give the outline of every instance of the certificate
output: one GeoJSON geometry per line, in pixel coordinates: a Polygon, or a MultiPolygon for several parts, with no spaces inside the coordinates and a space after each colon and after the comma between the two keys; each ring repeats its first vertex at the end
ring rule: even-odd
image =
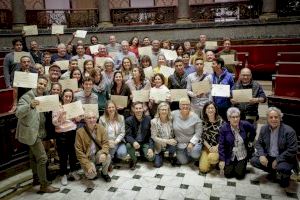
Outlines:
{"type": "Polygon", "coordinates": [[[45,75],[49,75],[49,70],[50,66],[45,66],[45,75]]]}
{"type": "Polygon", "coordinates": [[[36,35],[38,35],[38,32],[37,25],[31,25],[29,26],[23,26],[23,31],[25,31],[25,36],[36,35]]]}
{"type": "Polygon", "coordinates": [[[31,58],[31,56],[29,52],[25,52],[24,51],[20,52],[14,52],[14,63],[20,63],[20,61],[21,57],[26,56],[27,56],[31,58]]]}
{"type": "Polygon", "coordinates": [[[148,102],[149,100],[149,96],[150,90],[134,90],[136,91],[132,91],[133,98],[133,102],[148,102]]]}
{"type": "Polygon", "coordinates": [[[77,30],[75,34],[75,37],[80,38],[85,38],[87,33],[87,31],[83,30],[77,30]]]}
{"type": "Polygon", "coordinates": [[[211,94],[212,96],[223,97],[230,97],[230,85],[213,84],[212,84],[212,89],[211,94]]]}
{"type": "Polygon", "coordinates": [[[108,54],[113,60],[116,56],[117,52],[109,52],[108,54]]]}
{"type": "Polygon", "coordinates": [[[143,69],[144,71],[145,77],[150,80],[151,80],[151,79],[154,75],[153,68],[152,67],[148,67],[143,69]]]}
{"type": "Polygon", "coordinates": [[[208,80],[205,80],[201,81],[192,83],[192,91],[195,93],[200,93],[198,94],[207,93],[211,92],[211,85],[209,81],[208,80]]]}
{"type": "Polygon", "coordinates": [[[174,74],[175,69],[170,67],[165,66],[161,66],[160,69],[160,73],[164,75],[166,77],[164,78],[168,78],[170,75],[174,74]]]}
{"type": "Polygon", "coordinates": [[[83,104],[83,109],[85,113],[91,112],[95,113],[97,118],[99,118],[99,113],[98,104],[83,104]]]}
{"type": "Polygon", "coordinates": [[[53,24],[51,28],[51,34],[64,34],[64,25],[59,25],[53,24]]]}
{"type": "Polygon", "coordinates": [[[210,50],[214,50],[218,47],[217,42],[218,41],[206,41],[205,44],[205,49],[210,50]]]}
{"type": "Polygon", "coordinates": [[[37,111],[40,112],[46,112],[58,110],[60,108],[59,97],[57,94],[55,95],[50,95],[35,97],[36,98],[34,99],[39,101],[39,103],[36,107],[37,111]]]}
{"type": "Polygon", "coordinates": [[[115,95],[111,95],[111,99],[116,105],[118,107],[124,108],[128,106],[128,96],[115,95]]]}
{"type": "Polygon", "coordinates": [[[53,63],[59,66],[61,70],[68,70],[69,68],[69,60],[58,60],[60,61],[56,61],[53,63]]]}
{"type": "Polygon", "coordinates": [[[63,108],[66,113],[66,119],[71,119],[79,116],[84,115],[83,105],[82,104],[80,100],[72,103],[71,103],[63,105],[63,108]]]}
{"type": "Polygon", "coordinates": [[[161,51],[164,55],[166,58],[166,60],[176,60],[178,56],[176,51],[165,49],[161,49],[161,51]]]}
{"type": "Polygon", "coordinates": [[[235,55],[233,54],[229,54],[227,55],[221,55],[220,57],[224,60],[224,64],[227,65],[232,65],[237,63],[235,60],[235,55]]]}
{"type": "Polygon", "coordinates": [[[233,98],[236,102],[250,102],[250,99],[252,99],[252,89],[241,89],[239,90],[232,90],[232,94],[233,98]]]}
{"type": "Polygon", "coordinates": [[[99,44],[90,46],[89,47],[91,54],[96,54],[100,51],[98,51],[99,47],[99,44]]]}
{"type": "Polygon", "coordinates": [[[59,80],[59,82],[62,86],[62,91],[66,89],[71,89],[73,92],[78,91],[78,84],[77,79],[65,79],[63,80],[59,80]]]}
{"type": "Polygon", "coordinates": [[[95,67],[101,67],[99,68],[104,69],[104,62],[106,61],[106,57],[95,57],[95,67]]]}
{"type": "Polygon", "coordinates": [[[210,74],[214,73],[213,70],[212,66],[212,62],[204,62],[204,66],[203,71],[210,74]]]}
{"type": "Polygon", "coordinates": [[[187,90],[185,89],[172,89],[170,90],[171,94],[171,101],[174,102],[180,102],[178,101],[182,98],[188,98],[187,94],[187,90]]]}
{"type": "Polygon", "coordinates": [[[38,73],[31,73],[27,72],[15,71],[14,74],[13,87],[31,88],[35,88],[37,87],[38,73]]]}
{"type": "Polygon", "coordinates": [[[140,57],[144,55],[148,55],[150,58],[152,55],[152,46],[147,46],[145,47],[140,47],[138,48],[138,52],[140,56],[140,57]]]}
{"type": "Polygon", "coordinates": [[[164,90],[156,89],[151,88],[150,91],[150,98],[154,100],[156,102],[162,101],[166,101],[167,98],[171,96],[170,95],[169,91],[164,90]]]}

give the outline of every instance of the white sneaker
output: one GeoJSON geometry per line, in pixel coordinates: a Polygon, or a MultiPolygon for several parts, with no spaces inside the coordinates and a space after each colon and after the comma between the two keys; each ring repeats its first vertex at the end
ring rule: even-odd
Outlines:
{"type": "Polygon", "coordinates": [[[74,171],[70,173],[71,177],[72,177],[77,181],[81,180],[80,179],[80,177],[76,171],[74,171]]]}
{"type": "Polygon", "coordinates": [[[65,186],[68,184],[67,176],[65,175],[61,177],[61,183],[64,187],[65,186]]]}

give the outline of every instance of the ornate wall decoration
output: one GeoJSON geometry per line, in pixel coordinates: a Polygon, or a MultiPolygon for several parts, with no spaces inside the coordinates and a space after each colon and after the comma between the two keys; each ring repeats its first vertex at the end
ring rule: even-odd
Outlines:
{"type": "Polygon", "coordinates": [[[10,9],[10,11],[12,7],[11,2],[11,0],[1,0],[0,3],[0,8],[3,9],[10,9]]]}
{"type": "Polygon", "coordinates": [[[32,10],[37,9],[43,9],[45,8],[44,1],[42,0],[24,0],[24,2],[26,9],[32,10]]]}
{"type": "Polygon", "coordinates": [[[110,6],[111,10],[113,8],[128,8],[130,7],[130,3],[129,1],[131,0],[110,0],[110,6]]]}
{"type": "Polygon", "coordinates": [[[213,0],[189,0],[189,4],[191,5],[204,4],[212,3],[215,1],[213,0]]]}
{"type": "Polygon", "coordinates": [[[178,1],[176,0],[155,0],[155,5],[158,6],[177,6],[178,5],[178,1]]]}

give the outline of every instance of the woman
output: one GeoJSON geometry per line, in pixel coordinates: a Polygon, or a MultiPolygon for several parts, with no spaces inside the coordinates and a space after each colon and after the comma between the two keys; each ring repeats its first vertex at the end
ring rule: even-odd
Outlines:
{"type": "MultiPolygon", "coordinates": [[[[69,160],[70,174],[75,180],[79,180],[80,178],[76,171],[76,167],[77,159],[74,144],[75,144],[76,128],[77,128],[75,119],[66,119],[66,113],[63,109],[63,106],[57,111],[53,111],[52,116],[52,122],[55,127],[57,149],[59,157],[60,170],[61,180],[61,184],[65,186],[68,184],[67,177],[67,164],[69,160]]],[[[70,89],[65,89],[62,94],[62,106],[70,103],[73,101],[74,95],[73,91],[70,89]]]]}
{"type": "Polygon", "coordinates": [[[133,67],[132,62],[130,59],[131,58],[125,57],[124,57],[121,64],[121,70],[123,77],[125,81],[125,82],[131,78],[132,76],[132,71],[133,67]]]}
{"type": "Polygon", "coordinates": [[[179,102],[179,106],[180,110],[176,110],[172,112],[173,126],[174,133],[177,144],[177,151],[176,153],[178,164],[186,164],[192,160],[199,160],[200,155],[202,147],[200,142],[202,131],[202,123],[199,117],[193,112],[191,110],[190,100],[187,98],[181,98],[179,102]]]}
{"type": "Polygon", "coordinates": [[[45,74],[45,70],[44,66],[38,63],[37,62],[34,66],[35,69],[37,70],[38,76],[41,76],[45,74]]]}
{"type": "Polygon", "coordinates": [[[77,92],[81,90],[82,88],[82,79],[83,79],[81,71],[77,68],[74,68],[70,73],[70,79],[74,79],[73,78],[77,80],[78,84],[78,91],[75,92],[77,92]]]}
{"type": "Polygon", "coordinates": [[[109,98],[109,91],[106,85],[105,84],[101,71],[98,69],[93,69],[90,74],[91,78],[93,78],[94,82],[92,91],[98,96],[98,106],[99,116],[101,116],[104,112],[106,103],[109,98]]]}
{"type": "MultiPolygon", "coordinates": [[[[157,73],[161,73],[161,67],[163,66],[168,67],[168,64],[166,58],[163,54],[159,54],[157,60],[158,65],[157,66],[153,68],[153,72],[156,74],[157,73]]],[[[165,77],[165,85],[168,85],[168,77],[165,77]]]]}
{"type": "Polygon", "coordinates": [[[153,79],[154,87],[153,86],[150,90],[149,101],[149,105],[151,117],[152,115],[153,117],[157,109],[158,104],[162,101],[170,101],[170,91],[165,85],[165,78],[162,74],[158,73],[154,75],[153,79]]]}
{"type": "Polygon", "coordinates": [[[128,98],[128,103],[127,107],[117,107],[118,112],[126,118],[127,117],[130,115],[130,111],[129,107],[130,103],[130,90],[128,86],[125,83],[123,79],[122,73],[119,71],[115,71],[114,73],[112,86],[111,89],[110,94],[113,95],[127,96],[128,98]]]}
{"type": "Polygon", "coordinates": [[[105,62],[104,63],[104,71],[102,72],[103,78],[104,81],[106,86],[108,87],[106,88],[111,88],[112,82],[113,82],[114,68],[114,63],[113,59],[109,58],[106,58],[105,62]]]}
{"type": "Polygon", "coordinates": [[[228,178],[236,177],[238,179],[243,179],[246,173],[247,157],[247,153],[248,145],[250,146],[254,140],[256,133],[253,125],[246,121],[240,120],[240,109],[232,107],[227,110],[227,117],[229,121],[222,125],[220,129],[219,144],[218,150],[219,152],[219,167],[222,173],[224,173],[225,177],[228,178]]]}
{"type": "Polygon", "coordinates": [[[194,55],[192,57],[191,55],[190,63],[193,65],[195,65],[195,60],[198,58],[202,59],[205,63],[206,59],[206,54],[204,52],[205,45],[204,45],[199,42],[199,43],[196,44],[196,51],[194,55]]]}
{"type": "Polygon", "coordinates": [[[140,64],[141,62],[140,66],[143,68],[152,67],[152,65],[150,57],[147,55],[143,55],[140,60],[140,64]]]}
{"type": "Polygon", "coordinates": [[[163,49],[167,49],[170,50],[171,48],[171,41],[169,40],[165,40],[163,41],[162,42],[162,47],[163,49]]]}
{"type": "Polygon", "coordinates": [[[177,44],[175,47],[176,52],[178,57],[181,57],[182,58],[184,51],[184,45],[182,44],[177,44]]]}
{"type": "Polygon", "coordinates": [[[175,154],[177,141],[173,138],[175,138],[172,125],[171,111],[168,103],[164,102],[163,102],[159,104],[157,108],[157,112],[155,116],[151,121],[151,136],[154,142],[155,158],[154,162],[154,166],[158,168],[162,166],[163,164],[163,157],[165,153],[168,153],[167,157],[168,156],[172,165],[176,165],[176,159],[175,154]]]}
{"type": "Polygon", "coordinates": [[[218,115],[218,111],[216,105],[211,101],[208,102],[204,104],[202,116],[203,116],[203,120],[202,124],[203,130],[202,136],[203,148],[200,159],[199,164],[199,169],[201,173],[205,173],[209,172],[212,168],[214,166],[219,162],[218,146],[219,136],[219,130],[222,124],[222,118],[218,115]]]}
{"type": "Polygon", "coordinates": [[[138,50],[139,45],[139,41],[138,37],[135,36],[131,38],[129,42],[129,51],[133,52],[136,56],[138,59],[139,55],[138,50]]]}
{"type": "Polygon", "coordinates": [[[92,60],[85,60],[83,64],[83,69],[84,67],[83,72],[83,77],[89,77],[91,72],[94,68],[94,61],[92,60]]]}
{"type": "MultiPolygon", "coordinates": [[[[114,160],[115,156],[119,159],[123,159],[126,157],[127,153],[126,147],[124,142],[125,130],[125,123],[124,118],[123,116],[118,114],[116,106],[114,102],[110,100],[109,100],[106,105],[104,115],[100,117],[99,122],[102,126],[103,125],[106,130],[108,137],[109,141],[110,153],[111,159],[114,160]]],[[[112,165],[110,165],[109,170],[110,172],[112,169],[112,165]]]]}

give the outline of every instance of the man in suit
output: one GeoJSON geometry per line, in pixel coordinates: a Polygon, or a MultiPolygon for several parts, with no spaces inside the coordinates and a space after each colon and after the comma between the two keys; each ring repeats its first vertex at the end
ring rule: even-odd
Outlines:
{"type": "Polygon", "coordinates": [[[274,107],[269,107],[267,114],[267,118],[268,124],[263,126],[261,129],[259,137],[255,147],[256,148],[256,152],[254,156],[250,161],[253,166],[268,172],[269,173],[268,178],[276,180],[277,174],[278,173],[280,177],[280,187],[288,187],[289,183],[289,179],[291,174],[291,170],[298,167],[296,155],[297,155],[297,139],[296,132],[289,126],[281,122],[282,118],[282,113],[278,108],[274,107]]]}

